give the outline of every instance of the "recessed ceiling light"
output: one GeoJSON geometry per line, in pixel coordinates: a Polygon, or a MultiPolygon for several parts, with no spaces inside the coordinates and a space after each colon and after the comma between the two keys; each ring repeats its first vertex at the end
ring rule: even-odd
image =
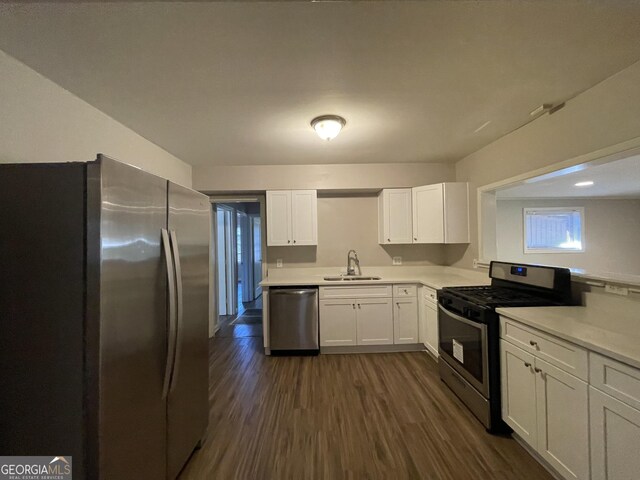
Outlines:
{"type": "Polygon", "coordinates": [[[346,120],[342,117],[335,115],[325,115],[314,118],[311,122],[311,125],[322,140],[331,140],[337,136],[346,123],[346,120]]]}
{"type": "Polygon", "coordinates": [[[575,182],[575,186],[578,187],[586,187],[591,186],[595,183],[592,181],[584,181],[576,183],[575,182]]]}

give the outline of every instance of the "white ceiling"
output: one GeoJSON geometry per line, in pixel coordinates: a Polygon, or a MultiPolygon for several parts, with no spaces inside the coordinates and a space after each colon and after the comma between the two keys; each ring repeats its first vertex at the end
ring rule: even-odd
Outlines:
{"type": "Polygon", "coordinates": [[[640,154],[628,158],[598,165],[586,165],[569,169],[557,173],[531,179],[516,186],[499,190],[496,196],[501,199],[542,198],[570,198],[593,197],[640,198],[640,154]],[[586,187],[576,187],[577,182],[593,181],[594,185],[586,187]]]}
{"type": "Polygon", "coordinates": [[[544,102],[563,102],[640,59],[640,2],[516,1],[462,1],[370,2],[60,3],[0,5],[0,48],[188,163],[221,165],[420,162],[453,162],[531,120],[528,113],[544,102]],[[323,114],[342,114],[348,122],[342,134],[330,143],[322,142],[308,125],[312,117],[323,114]],[[474,131],[488,121],[492,122],[478,132],[474,131]]]}

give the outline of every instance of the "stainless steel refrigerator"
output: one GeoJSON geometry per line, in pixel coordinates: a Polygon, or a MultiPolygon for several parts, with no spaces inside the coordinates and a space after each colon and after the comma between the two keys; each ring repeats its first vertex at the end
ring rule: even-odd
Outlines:
{"type": "Polygon", "coordinates": [[[208,421],[208,329],[210,205],[207,197],[131,166],[101,156],[89,163],[0,164],[0,437],[1,455],[72,455],[74,479],[174,479],[204,437],[208,421]]]}

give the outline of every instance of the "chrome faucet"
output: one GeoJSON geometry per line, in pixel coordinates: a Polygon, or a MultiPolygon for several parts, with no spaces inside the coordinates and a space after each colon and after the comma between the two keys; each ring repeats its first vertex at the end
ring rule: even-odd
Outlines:
{"type": "Polygon", "coordinates": [[[356,276],[356,271],[355,267],[357,267],[358,271],[358,275],[362,275],[359,260],[356,251],[352,249],[348,251],[347,258],[347,276],[356,276]],[[352,259],[355,266],[352,266],[352,259]],[[351,255],[353,252],[353,256],[351,255]]]}

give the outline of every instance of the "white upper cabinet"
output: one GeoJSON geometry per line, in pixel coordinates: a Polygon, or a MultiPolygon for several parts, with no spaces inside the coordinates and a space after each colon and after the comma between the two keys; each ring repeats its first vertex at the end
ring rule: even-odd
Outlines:
{"type": "Polygon", "coordinates": [[[413,243],[444,243],[444,227],[443,184],[425,186],[412,188],[413,214],[413,243]]]}
{"type": "Polygon", "coordinates": [[[294,246],[317,245],[317,192],[313,190],[288,190],[284,191],[267,191],[266,197],[267,203],[267,246],[294,246]]]}
{"type": "Polygon", "coordinates": [[[286,245],[291,244],[292,233],[291,210],[291,191],[268,191],[266,196],[267,206],[267,244],[271,246],[286,245]]]}
{"type": "Polygon", "coordinates": [[[385,189],[380,192],[378,196],[378,207],[379,213],[378,217],[379,239],[379,244],[413,244],[412,231],[412,189],[407,188],[405,189],[385,189]]]}
{"type": "Polygon", "coordinates": [[[413,237],[413,243],[469,243],[468,183],[442,183],[438,184],[412,188],[412,205],[413,217],[412,221],[413,237]]]}

